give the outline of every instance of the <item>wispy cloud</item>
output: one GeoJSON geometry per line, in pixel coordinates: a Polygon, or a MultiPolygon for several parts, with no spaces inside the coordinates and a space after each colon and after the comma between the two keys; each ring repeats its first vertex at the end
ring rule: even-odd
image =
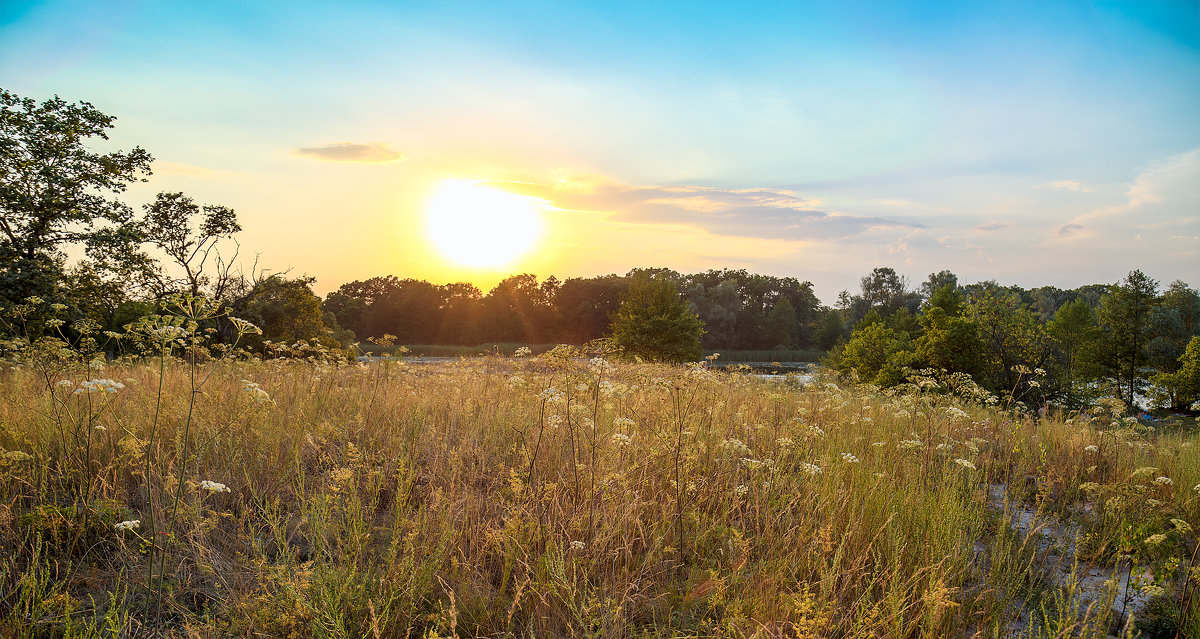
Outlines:
{"type": "Polygon", "coordinates": [[[992,221],[979,224],[974,227],[976,230],[985,231],[996,231],[1013,226],[1012,222],[1002,221],[992,221]]]}
{"type": "Polygon", "coordinates": [[[1076,180],[1060,180],[1036,185],[1032,188],[1041,189],[1045,189],[1066,190],[1076,192],[1090,192],[1090,189],[1086,187],[1080,182],[1076,180]]]}
{"type": "Polygon", "coordinates": [[[373,142],[366,144],[346,142],[341,142],[309,147],[301,147],[292,151],[293,155],[333,162],[378,164],[402,161],[407,159],[404,153],[392,149],[386,144],[373,142]]]}
{"type": "Polygon", "coordinates": [[[1068,238],[1078,234],[1084,228],[1082,225],[1074,223],[1071,223],[1060,226],[1057,232],[1058,237],[1063,238],[1068,238]]]}
{"type": "Polygon", "coordinates": [[[505,189],[522,191],[553,202],[557,208],[568,211],[594,211],[608,213],[615,222],[638,224],[674,224],[691,226],[717,235],[798,241],[821,240],[846,240],[884,229],[911,229],[923,226],[902,220],[825,210],[821,201],[786,189],[763,188],[749,189],[728,189],[699,186],[645,186],[621,184],[596,178],[571,178],[546,186],[531,184],[503,184],[505,189]]]}

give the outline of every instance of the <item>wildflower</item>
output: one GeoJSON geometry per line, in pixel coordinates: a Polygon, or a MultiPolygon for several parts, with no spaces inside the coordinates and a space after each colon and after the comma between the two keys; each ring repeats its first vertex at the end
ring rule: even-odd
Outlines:
{"type": "Polygon", "coordinates": [[[127,520],[114,524],[114,528],[119,531],[132,530],[140,527],[140,520],[127,520]]]}
{"type": "Polygon", "coordinates": [[[552,387],[548,387],[540,393],[540,397],[543,401],[552,402],[560,401],[563,397],[563,393],[560,391],[552,387]]]}
{"type": "Polygon", "coordinates": [[[22,451],[17,451],[8,451],[4,453],[4,459],[11,462],[16,462],[27,461],[33,459],[32,456],[22,451]]]}
{"type": "Polygon", "coordinates": [[[95,431],[105,431],[108,429],[102,425],[96,425],[94,428],[95,431]]]}
{"type": "Polygon", "coordinates": [[[1035,368],[1033,372],[1035,373],[1033,374],[1040,376],[1044,376],[1046,375],[1046,371],[1044,369],[1040,368],[1035,368]]]}
{"type": "Polygon", "coordinates": [[[1079,485],[1079,489],[1086,492],[1090,492],[1098,490],[1101,486],[1095,482],[1086,482],[1079,485]]]}
{"type": "Polygon", "coordinates": [[[68,308],[65,304],[57,303],[50,304],[50,309],[56,312],[60,312],[64,311],[68,308]]]}
{"type": "Polygon", "coordinates": [[[1185,521],[1181,519],[1176,519],[1174,518],[1170,520],[1172,523],[1181,534],[1185,535],[1193,531],[1193,527],[1185,521]]]}
{"type": "Polygon", "coordinates": [[[764,462],[760,460],[746,457],[742,457],[740,462],[747,467],[752,470],[763,464],[764,462]]]}
{"type": "Polygon", "coordinates": [[[212,492],[230,492],[230,489],[226,485],[208,480],[204,480],[199,483],[199,488],[205,490],[212,492]]]}
{"type": "Polygon", "coordinates": [[[815,476],[819,475],[823,473],[823,469],[819,465],[803,462],[800,465],[801,470],[807,474],[811,476],[815,476]]]}
{"type": "Polygon", "coordinates": [[[877,441],[872,443],[872,446],[878,448],[886,445],[886,442],[881,441],[877,441]]]}
{"type": "Polygon", "coordinates": [[[89,394],[95,392],[114,393],[126,387],[123,383],[110,379],[102,378],[90,379],[80,383],[78,388],[72,394],[89,394]]]}
{"type": "Polygon", "coordinates": [[[897,446],[898,449],[907,450],[921,448],[923,445],[921,441],[913,439],[914,440],[902,440],[897,446]]]}
{"type": "Polygon", "coordinates": [[[56,385],[63,388],[70,387],[74,386],[74,382],[68,379],[64,379],[57,382],[56,385]]]}
{"type": "Polygon", "coordinates": [[[260,388],[258,384],[248,380],[242,380],[243,384],[243,390],[248,393],[255,402],[259,404],[263,404],[272,402],[267,392],[260,388]]]}
{"type": "Polygon", "coordinates": [[[1200,483],[1199,483],[1193,487],[1193,491],[1200,493],[1200,483]]]}
{"type": "Polygon", "coordinates": [[[518,388],[524,386],[526,382],[523,377],[516,375],[512,375],[507,381],[507,386],[511,389],[518,388]]]}
{"type": "Polygon", "coordinates": [[[1089,445],[1084,448],[1085,452],[1096,453],[1099,451],[1098,446],[1094,445],[1089,445]]]}
{"type": "Polygon", "coordinates": [[[590,387],[585,383],[580,383],[576,385],[576,391],[582,394],[587,393],[590,387]]]}
{"type": "Polygon", "coordinates": [[[591,368],[593,372],[602,373],[607,373],[613,370],[613,365],[601,357],[594,357],[589,362],[589,368],[591,368]]]}
{"type": "Polygon", "coordinates": [[[945,451],[949,451],[953,449],[953,445],[949,443],[941,443],[936,446],[937,450],[945,452],[945,451]]]}
{"type": "Polygon", "coordinates": [[[571,549],[574,551],[583,551],[586,546],[585,542],[578,540],[573,540],[570,544],[571,549]]]}
{"type": "Polygon", "coordinates": [[[523,346],[516,349],[514,353],[514,357],[518,358],[529,357],[532,353],[531,349],[527,346],[523,346]]]}
{"type": "Polygon", "coordinates": [[[809,434],[816,437],[821,437],[825,435],[825,431],[824,431],[819,427],[815,425],[809,425],[808,430],[809,434]]]}
{"type": "Polygon", "coordinates": [[[722,442],[721,447],[726,450],[739,456],[748,456],[751,452],[750,448],[738,439],[727,439],[722,442]]]}
{"type": "Polygon", "coordinates": [[[853,454],[848,452],[845,452],[840,455],[844,462],[849,463],[859,463],[859,459],[853,454]]]}
{"type": "Polygon", "coordinates": [[[958,458],[954,460],[956,464],[970,470],[976,470],[976,466],[970,461],[966,459],[958,458]]]}
{"type": "Polygon", "coordinates": [[[623,446],[627,446],[631,445],[631,438],[627,435],[621,433],[617,433],[612,436],[612,442],[617,445],[623,446]]]}
{"type": "Polygon", "coordinates": [[[611,381],[605,380],[600,382],[599,389],[601,394],[606,397],[610,397],[616,393],[617,389],[615,385],[611,381]]]}
{"type": "Polygon", "coordinates": [[[1173,480],[1166,476],[1158,476],[1154,481],[1155,484],[1169,486],[1174,484],[1173,480]]]}
{"type": "Polygon", "coordinates": [[[957,407],[952,406],[946,409],[946,413],[952,418],[965,419],[969,418],[969,416],[966,412],[961,409],[957,407]]]}
{"type": "Polygon", "coordinates": [[[1148,545],[1156,545],[1166,541],[1167,538],[1165,534],[1155,534],[1145,539],[1144,543],[1148,545]]]}
{"type": "Polygon", "coordinates": [[[1036,380],[1031,380],[1027,383],[1031,388],[1035,388],[1040,387],[1041,383],[1036,380]]]}

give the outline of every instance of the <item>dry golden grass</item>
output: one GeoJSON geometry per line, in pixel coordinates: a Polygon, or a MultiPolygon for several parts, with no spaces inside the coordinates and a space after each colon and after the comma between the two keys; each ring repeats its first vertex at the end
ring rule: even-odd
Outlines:
{"type": "Polygon", "coordinates": [[[160,381],[158,360],[110,366],[102,372],[31,362],[0,371],[0,634],[7,636],[273,636],[292,637],[515,636],[637,636],[892,637],[1105,636],[1119,620],[1104,600],[1089,609],[1057,574],[1074,559],[1060,538],[1044,544],[1041,530],[1070,531],[1081,570],[1129,565],[1128,557],[1154,569],[1162,593],[1141,616],[1182,619],[1193,632],[1200,622],[1195,602],[1180,615],[1198,581],[1186,571],[1200,525],[1200,453],[1186,434],[1137,431],[1111,417],[1036,420],[930,393],[888,396],[871,389],[773,382],[707,370],[541,358],[479,360],[448,365],[337,365],[290,360],[189,363],[168,358],[160,381]],[[124,383],[118,392],[70,393],[92,375],[124,383]],[[1037,512],[1041,531],[1011,524],[1024,512],[1037,512]],[[270,400],[259,402],[243,380],[256,383],[270,400]],[[224,484],[230,492],[203,490],[202,480],[224,484]],[[150,579],[149,557],[163,564],[150,579]],[[114,525],[140,519],[132,531],[114,525]]]}

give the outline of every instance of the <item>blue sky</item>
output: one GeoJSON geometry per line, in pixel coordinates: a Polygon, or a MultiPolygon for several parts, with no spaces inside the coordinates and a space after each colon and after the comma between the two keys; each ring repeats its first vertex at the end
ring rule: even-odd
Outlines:
{"type": "Polygon", "coordinates": [[[246,229],[240,243],[267,264],[315,275],[320,290],[379,274],[488,283],[514,270],[574,277],[660,264],[686,271],[730,266],[812,280],[826,302],[875,266],[890,265],[918,280],[947,267],[964,279],[1067,286],[1114,281],[1136,267],[1165,282],[1178,278],[1200,286],[1200,2],[484,3],[4,3],[0,4],[0,77],[5,88],[27,96],[87,100],[118,118],[114,146],[142,145],[159,159],[152,180],[128,193],[131,204],[149,200],[156,191],[178,190],[237,209],[246,229]],[[447,263],[423,237],[425,196],[440,179],[475,178],[549,202],[544,240],[523,258],[487,271],[447,263]]]}

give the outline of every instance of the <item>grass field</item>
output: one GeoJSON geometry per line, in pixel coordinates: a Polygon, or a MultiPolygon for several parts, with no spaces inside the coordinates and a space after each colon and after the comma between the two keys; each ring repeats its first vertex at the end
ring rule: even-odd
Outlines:
{"type": "Polygon", "coordinates": [[[915,386],[905,395],[821,382],[806,387],[699,368],[583,362],[541,357],[408,367],[392,361],[347,366],[295,360],[187,362],[169,357],[93,370],[43,359],[1,369],[0,383],[0,636],[143,636],[419,637],[423,636],[766,637],[1103,637],[1123,630],[1148,637],[1200,636],[1195,555],[1200,518],[1200,453],[1190,432],[1149,430],[1109,414],[1040,418],[982,406],[915,386]]]}

